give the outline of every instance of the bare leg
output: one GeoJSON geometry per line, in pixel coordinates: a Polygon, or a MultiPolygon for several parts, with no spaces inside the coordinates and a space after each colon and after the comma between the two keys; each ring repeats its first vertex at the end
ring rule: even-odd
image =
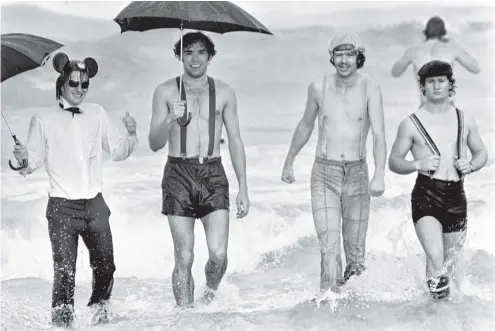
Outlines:
{"type": "Polygon", "coordinates": [[[466,239],[467,232],[465,229],[464,231],[445,233],[443,234],[444,252],[445,266],[447,270],[447,273],[454,282],[458,290],[461,290],[460,285],[463,279],[464,275],[464,254],[463,249],[466,239]]]}
{"type": "Polygon", "coordinates": [[[226,271],[228,263],[227,252],[228,247],[229,225],[229,212],[226,210],[217,210],[202,218],[202,222],[205,230],[206,237],[209,254],[209,258],[205,266],[206,284],[207,288],[205,292],[205,298],[207,302],[211,301],[214,296],[214,291],[216,291],[226,271]]]}
{"type": "Polygon", "coordinates": [[[342,284],[342,268],[341,245],[341,238],[340,234],[341,230],[341,209],[331,208],[321,208],[313,212],[313,217],[319,243],[321,256],[320,292],[324,292],[330,289],[335,292],[339,292],[339,285],[342,284]]]}
{"type": "Polygon", "coordinates": [[[425,216],[418,221],[415,228],[418,238],[426,254],[426,277],[437,277],[441,275],[444,262],[444,255],[442,231],[442,227],[438,220],[430,216],[425,216]]]}
{"type": "Polygon", "coordinates": [[[168,219],[174,245],[174,252],[175,264],[172,276],[172,286],[176,302],[178,306],[188,305],[194,303],[194,282],[191,271],[194,258],[194,228],[195,218],[169,215],[168,219]]]}

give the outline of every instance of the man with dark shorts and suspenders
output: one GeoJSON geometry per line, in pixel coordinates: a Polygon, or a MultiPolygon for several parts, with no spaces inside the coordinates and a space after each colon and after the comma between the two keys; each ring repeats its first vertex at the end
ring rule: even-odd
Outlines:
{"type": "Polygon", "coordinates": [[[384,173],[386,161],[386,148],[381,88],[368,77],[358,72],[365,62],[364,49],[358,35],[345,35],[334,37],[329,46],[330,61],[336,69],[336,73],[316,80],[309,85],[306,107],[303,117],[297,127],[286,159],[281,178],[286,183],[294,183],[293,165],[295,158],[310,138],[316,120],[318,120],[318,140],[315,159],[311,175],[311,197],[313,217],[320,247],[321,261],[320,292],[324,293],[329,289],[334,292],[340,292],[342,285],[353,276],[359,276],[365,269],[365,246],[370,206],[370,197],[380,196],[385,190],[384,173]],[[372,129],[375,172],[370,182],[366,157],[366,142],[370,127],[372,129]],[[346,270],[342,274],[341,230],[346,261],[346,270]]]}
{"type": "MultiPolygon", "coordinates": [[[[205,230],[209,256],[205,269],[206,279],[206,289],[204,295],[207,302],[212,299],[226,271],[229,227],[229,183],[220,156],[220,143],[223,124],[227,132],[230,155],[239,186],[239,193],[236,201],[239,218],[245,217],[249,210],[249,202],[246,178],[246,166],[244,145],[240,135],[236,97],[232,87],[221,81],[207,76],[207,67],[216,52],[213,42],[205,35],[198,32],[183,35],[183,63],[184,71],[182,87],[179,77],[165,81],[156,88],[153,99],[153,111],[150,125],[149,142],[150,147],[155,153],[168,143],[169,151],[162,182],[162,192],[163,196],[162,211],[168,218],[174,246],[175,266],[172,275],[172,285],[176,303],[180,306],[192,304],[194,300],[194,282],[191,272],[194,256],[194,225],[196,219],[201,219],[205,230]]],[[[181,50],[180,40],[174,46],[174,54],[179,58],[181,50]]]]}
{"type": "Polygon", "coordinates": [[[481,169],[487,162],[487,153],[474,119],[452,105],[448,100],[455,92],[455,82],[450,64],[440,61],[429,61],[418,71],[419,85],[426,100],[423,106],[401,122],[389,159],[389,167],[392,172],[405,175],[417,171],[418,175],[411,196],[412,218],[418,238],[426,254],[426,272],[427,284],[433,298],[439,299],[449,297],[450,293],[450,280],[454,281],[459,289],[462,278],[460,258],[466,237],[467,223],[467,202],[463,185],[465,175],[481,169]],[[409,151],[413,154],[414,161],[404,160],[409,151]],[[465,147],[466,143],[472,155],[469,160],[465,147]]]}

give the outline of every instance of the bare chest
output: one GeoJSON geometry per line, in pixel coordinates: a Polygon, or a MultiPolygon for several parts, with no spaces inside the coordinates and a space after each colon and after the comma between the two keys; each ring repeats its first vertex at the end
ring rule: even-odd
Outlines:
{"type": "MultiPolygon", "coordinates": [[[[441,154],[450,154],[456,152],[458,143],[458,122],[456,113],[454,112],[441,116],[425,116],[417,115],[423,126],[433,143],[439,150],[441,154]]],[[[418,138],[426,147],[426,139],[418,133],[418,138]]]]}
{"type": "Polygon", "coordinates": [[[187,103],[187,111],[191,113],[192,117],[208,121],[210,117],[210,112],[212,112],[214,117],[218,119],[222,118],[225,101],[221,93],[216,93],[211,96],[207,87],[205,90],[200,93],[186,93],[187,103]]]}
{"type": "Polygon", "coordinates": [[[359,85],[345,91],[343,89],[339,89],[332,87],[325,91],[324,99],[322,101],[321,116],[335,123],[344,122],[346,123],[359,122],[367,118],[367,96],[363,87],[359,85]]]}

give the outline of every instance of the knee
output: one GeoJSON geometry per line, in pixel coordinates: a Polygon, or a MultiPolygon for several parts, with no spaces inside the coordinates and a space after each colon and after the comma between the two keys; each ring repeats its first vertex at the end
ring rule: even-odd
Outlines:
{"type": "Polygon", "coordinates": [[[175,253],[176,261],[176,266],[182,269],[191,269],[194,259],[194,252],[191,250],[183,250],[185,251],[180,251],[175,253]]]}
{"type": "Polygon", "coordinates": [[[442,247],[437,247],[430,249],[429,253],[430,257],[434,262],[437,261],[443,261],[444,259],[444,252],[442,247]]]}
{"type": "Polygon", "coordinates": [[[54,264],[54,269],[55,277],[59,278],[70,279],[74,278],[75,276],[75,263],[71,263],[70,261],[66,261],[62,260],[60,261],[55,261],[54,264]]]}
{"type": "Polygon", "coordinates": [[[223,265],[227,260],[227,252],[224,250],[218,250],[216,251],[210,251],[209,254],[209,259],[216,264],[223,265]]]}
{"type": "Polygon", "coordinates": [[[116,267],[113,261],[104,260],[101,260],[93,262],[91,266],[94,271],[100,274],[111,275],[113,275],[116,270],[116,267]]]}

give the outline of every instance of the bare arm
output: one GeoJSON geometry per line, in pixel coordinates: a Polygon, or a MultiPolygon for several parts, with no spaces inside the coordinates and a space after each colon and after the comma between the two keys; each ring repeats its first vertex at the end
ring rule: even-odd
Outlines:
{"type": "Polygon", "coordinates": [[[484,167],[487,161],[487,151],[483,141],[480,135],[475,119],[472,117],[469,121],[469,131],[467,139],[467,143],[468,147],[472,154],[471,162],[475,171],[479,170],[484,167]]]}
{"type": "Polygon", "coordinates": [[[476,59],[463,49],[459,44],[455,43],[456,55],[455,59],[462,65],[465,69],[474,74],[478,74],[480,71],[480,67],[476,59]]]}
{"type": "Polygon", "coordinates": [[[240,133],[239,122],[237,110],[237,101],[235,93],[230,87],[227,88],[228,98],[223,113],[223,118],[229,142],[229,150],[233,167],[238,181],[240,191],[244,191],[247,190],[246,168],[246,158],[244,146],[240,133]]]}
{"type": "Polygon", "coordinates": [[[407,49],[404,53],[401,59],[397,61],[394,65],[392,69],[392,76],[394,77],[398,77],[402,75],[406,70],[411,63],[411,50],[407,49]]]}
{"type": "Polygon", "coordinates": [[[314,128],[315,122],[317,115],[318,107],[316,88],[314,83],[311,83],[308,88],[307,92],[308,96],[306,104],[305,111],[302,118],[298,124],[292,138],[292,142],[285,161],[285,166],[292,166],[296,157],[301,150],[305,145],[309,139],[314,128]]]}
{"type": "Polygon", "coordinates": [[[163,148],[168,142],[170,126],[172,122],[169,117],[170,111],[167,104],[167,100],[171,96],[165,85],[161,84],[155,90],[152,103],[152,115],[150,123],[150,130],[148,138],[149,142],[149,146],[152,151],[156,152],[163,148]]]}
{"type": "Polygon", "coordinates": [[[376,84],[369,84],[368,105],[368,112],[370,120],[370,124],[373,136],[373,150],[375,166],[375,176],[384,177],[387,154],[385,134],[382,95],[380,87],[376,84]]]}
{"type": "Polygon", "coordinates": [[[417,170],[414,164],[414,161],[409,161],[405,160],[406,156],[411,149],[413,144],[413,139],[412,134],[410,128],[410,122],[409,118],[404,119],[399,126],[396,138],[393,144],[389,160],[389,169],[393,172],[399,174],[409,174],[417,170]]]}

